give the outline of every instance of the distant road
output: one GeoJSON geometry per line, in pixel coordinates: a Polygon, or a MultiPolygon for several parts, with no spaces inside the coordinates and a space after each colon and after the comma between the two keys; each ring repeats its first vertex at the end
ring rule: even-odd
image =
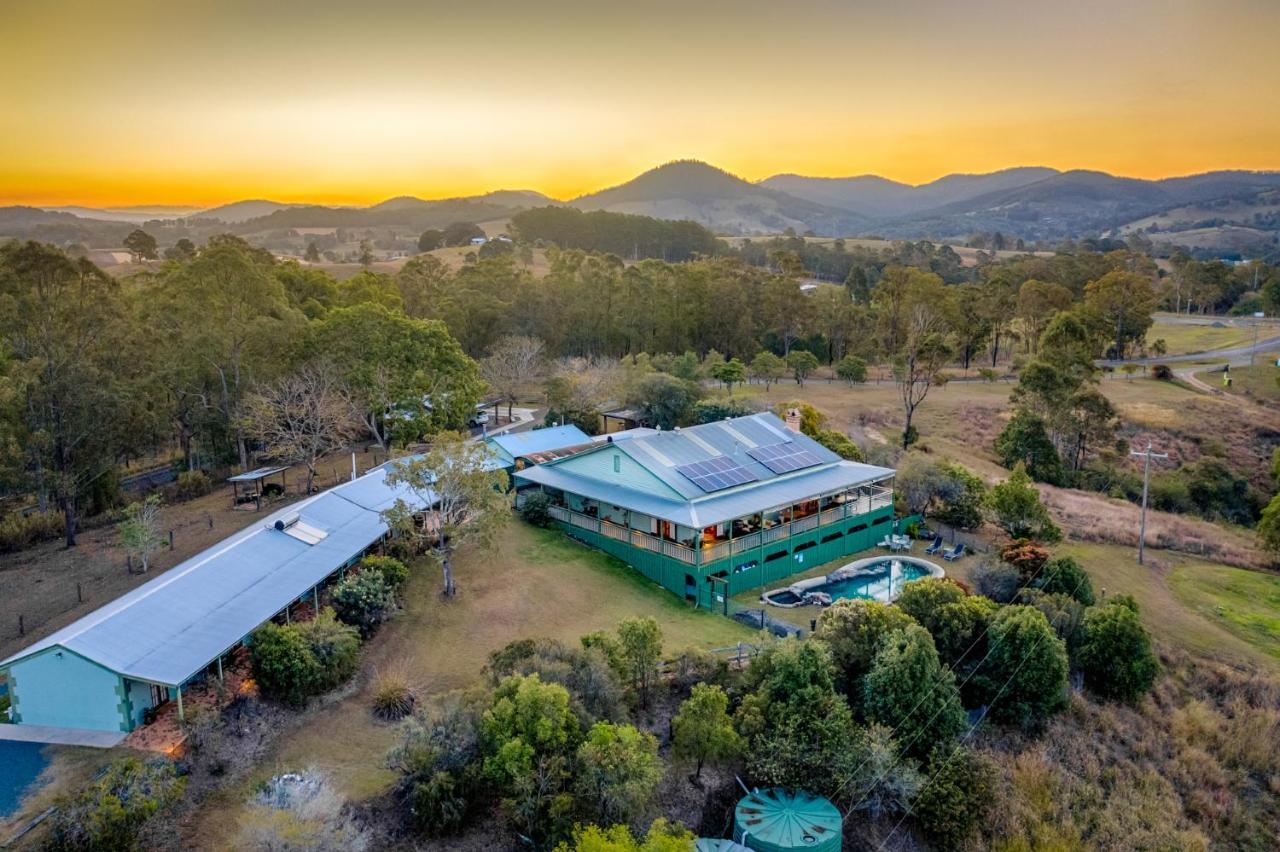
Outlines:
{"type": "Polygon", "coordinates": [[[1198,362],[1228,363],[1234,366],[1242,366],[1249,362],[1251,354],[1280,349],[1280,336],[1260,340],[1255,344],[1206,351],[1202,352],[1115,361],[1111,360],[1099,360],[1095,362],[1098,366],[1115,366],[1125,364],[1147,365],[1198,362]]]}

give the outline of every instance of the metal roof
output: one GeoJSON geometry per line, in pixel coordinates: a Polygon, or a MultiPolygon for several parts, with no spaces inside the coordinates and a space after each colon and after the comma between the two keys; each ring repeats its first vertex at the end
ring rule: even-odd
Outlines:
{"type": "Polygon", "coordinates": [[[257,481],[288,469],[285,467],[264,467],[232,476],[227,479],[228,482],[234,482],[257,481]]]}
{"type": "Polygon", "coordinates": [[[565,448],[590,444],[593,439],[575,425],[562,425],[521,432],[500,434],[487,438],[487,443],[498,448],[510,456],[511,460],[533,454],[560,450],[565,448]]]}
{"type": "Polygon", "coordinates": [[[634,437],[617,443],[617,447],[679,494],[689,499],[695,499],[706,493],[679,471],[678,467],[719,457],[727,457],[748,471],[762,483],[781,476],[750,455],[748,451],[763,446],[785,443],[812,454],[820,466],[840,462],[840,456],[803,434],[790,430],[782,420],[772,413],[759,413],[690,427],[634,437]]]}
{"type": "Polygon", "coordinates": [[[187,680],[266,621],[381,538],[388,530],[379,512],[400,498],[416,508],[426,507],[406,487],[386,485],[387,464],[349,482],[283,508],[32,645],[0,663],[0,667],[54,646],[63,647],[118,673],[135,679],[174,686],[187,680]],[[274,526],[295,515],[308,526],[325,534],[312,545],[274,526]]]}
{"type": "Polygon", "coordinates": [[[608,433],[592,437],[592,441],[598,443],[616,442],[649,435],[657,434],[659,430],[649,427],[644,427],[640,426],[608,433]]]}
{"type": "Polygon", "coordinates": [[[525,469],[514,474],[516,479],[555,488],[697,529],[785,506],[813,497],[892,476],[894,470],[842,460],[822,467],[796,472],[764,482],[750,483],[691,500],[669,499],[642,492],[604,479],[598,479],[567,471],[554,462],[525,469]]]}

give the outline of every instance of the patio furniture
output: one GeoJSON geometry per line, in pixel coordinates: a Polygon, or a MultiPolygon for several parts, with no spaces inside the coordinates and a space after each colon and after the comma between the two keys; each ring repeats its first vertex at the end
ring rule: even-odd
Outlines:
{"type": "Polygon", "coordinates": [[[932,544],[925,548],[924,553],[927,555],[931,555],[939,553],[945,549],[942,535],[939,534],[935,536],[932,544]]]}
{"type": "Polygon", "coordinates": [[[888,535],[877,544],[878,547],[886,549],[893,549],[893,543],[888,535]]]}
{"type": "Polygon", "coordinates": [[[957,543],[951,550],[944,553],[943,558],[947,561],[953,561],[964,555],[965,545],[962,543],[957,543]]]}

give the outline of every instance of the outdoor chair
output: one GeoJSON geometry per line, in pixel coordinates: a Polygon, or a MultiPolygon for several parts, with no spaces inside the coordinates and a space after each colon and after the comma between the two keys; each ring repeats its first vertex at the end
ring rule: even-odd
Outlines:
{"type": "Polygon", "coordinates": [[[945,548],[942,535],[939,534],[934,537],[932,544],[925,548],[924,553],[928,555],[932,555],[942,552],[945,548]]]}
{"type": "Polygon", "coordinates": [[[963,543],[957,543],[951,550],[944,553],[943,558],[948,561],[953,561],[964,555],[965,547],[963,543]]]}

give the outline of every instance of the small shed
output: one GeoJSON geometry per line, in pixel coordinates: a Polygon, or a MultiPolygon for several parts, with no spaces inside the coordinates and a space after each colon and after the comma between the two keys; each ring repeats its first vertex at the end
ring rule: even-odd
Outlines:
{"type": "Polygon", "coordinates": [[[286,487],[287,467],[262,467],[230,477],[227,481],[231,483],[233,488],[233,508],[248,508],[251,504],[255,511],[261,510],[263,496],[269,480],[279,474],[279,486],[282,494],[286,487]]]}
{"type": "Polygon", "coordinates": [[[601,414],[602,432],[606,434],[633,429],[647,425],[638,411],[634,409],[623,408],[606,411],[601,414]]]}
{"type": "Polygon", "coordinates": [[[734,841],[756,852],[789,852],[793,850],[811,850],[815,852],[839,852],[842,847],[842,816],[830,801],[803,791],[790,791],[778,788],[755,791],[741,799],[735,810],[734,841]]]}

